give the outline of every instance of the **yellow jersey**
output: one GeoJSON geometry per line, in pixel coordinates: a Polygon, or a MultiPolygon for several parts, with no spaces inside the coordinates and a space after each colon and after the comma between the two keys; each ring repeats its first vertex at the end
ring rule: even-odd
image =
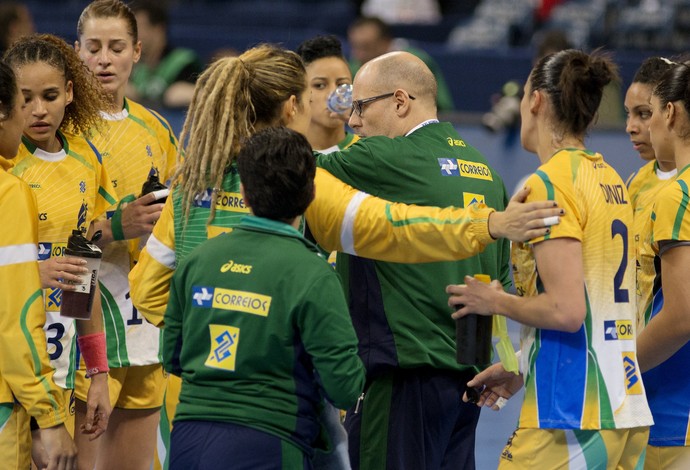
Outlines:
{"type": "MultiPolygon", "coordinates": [[[[22,140],[12,173],[26,182],[35,194],[38,207],[38,262],[64,254],[68,238],[72,231],[78,229],[85,235],[91,222],[103,216],[108,208],[114,204],[117,200],[109,178],[101,162],[100,154],[94,145],[85,138],[71,134],[58,132],[63,148],[58,152],[50,153],[38,148],[26,138],[22,140]]],[[[56,371],[54,380],[61,387],[69,389],[74,388],[74,372],[77,366],[76,350],[74,346],[76,333],[74,320],[60,315],[62,289],[48,288],[43,291],[46,316],[45,331],[51,363],[56,371]]]]}
{"type": "Polygon", "coordinates": [[[651,235],[651,216],[654,203],[662,189],[675,179],[676,172],[675,168],[672,172],[661,172],[656,161],[650,161],[628,178],[627,184],[634,213],[633,218],[633,231],[636,259],[636,288],[638,333],[644,325],[644,314],[652,300],[652,293],[655,276],[654,259],[654,254],[649,246],[648,239],[651,235]]]}
{"type": "Polygon", "coordinates": [[[0,369],[0,403],[7,404],[20,403],[42,428],[55,426],[64,422],[66,417],[63,395],[52,379],[53,373],[46,350],[46,339],[42,328],[45,321],[40,279],[37,261],[38,224],[35,198],[27,184],[6,172],[12,163],[0,156],[0,223],[5,229],[0,232],[0,283],[5,290],[0,297],[0,347],[3,359],[0,369]]]}
{"type": "MultiPolygon", "coordinates": [[[[178,151],[176,138],[166,120],[158,114],[137,103],[126,99],[122,110],[115,114],[102,113],[105,123],[103,132],[93,137],[94,144],[102,151],[103,161],[119,199],[140,196],[142,186],[152,171],[158,173],[161,182],[167,182],[173,174],[178,151]]],[[[130,290],[127,276],[131,268],[136,262],[146,240],[135,239],[123,241],[115,241],[105,247],[99,277],[110,367],[126,367],[132,365],[147,365],[159,363],[159,331],[144,320],[133,306],[130,297],[130,290]]]]}

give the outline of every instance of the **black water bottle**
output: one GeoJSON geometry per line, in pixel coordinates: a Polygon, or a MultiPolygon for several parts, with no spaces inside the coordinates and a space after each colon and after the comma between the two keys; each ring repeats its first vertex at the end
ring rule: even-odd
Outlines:
{"type": "Polygon", "coordinates": [[[166,196],[162,197],[157,197],[154,203],[164,203],[167,198],[167,192],[163,190],[168,190],[167,186],[160,182],[158,172],[154,167],[150,171],[147,179],[142,186],[141,194],[138,196],[140,197],[146,194],[159,191],[161,195],[166,194],[166,196]]]}
{"type": "MultiPolygon", "coordinates": [[[[475,314],[469,314],[456,320],[456,359],[459,364],[478,366],[483,367],[491,364],[492,341],[492,316],[486,316],[475,314]]],[[[485,283],[490,283],[490,276],[482,274],[478,274],[473,277],[478,280],[485,283]]]]}

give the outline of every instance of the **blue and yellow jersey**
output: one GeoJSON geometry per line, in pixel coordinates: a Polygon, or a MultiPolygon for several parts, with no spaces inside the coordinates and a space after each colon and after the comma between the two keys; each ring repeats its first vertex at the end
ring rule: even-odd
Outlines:
{"type": "MultiPolygon", "coordinates": [[[[85,234],[93,220],[103,216],[108,208],[117,202],[116,196],[109,177],[101,161],[101,155],[93,144],[82,137],[58,132],[63,148],[57,153],[48,153],[38,148],[24,137],[11,172],[26,182],[36,195],[38,210],[38,260],[43,261],[56,256],[63,256],[70,233],[77,228],[85,234]]],[[[63,388],[73,388],[76,353],[74,346],[75,330],[74,320],[60,315],[62,289],[49,288],[44,290],[46,317],[45,330],[51,362],[56,371],[55,382],[63,388]]]]}
{"type": "Polygon", "coordinates": [[[27,184],[6,172],[12,164],[0,156],[0,223],[5,229],[0,232],[0,284],[5,289],[0,298],[0,347],[3,359],[0,368],[0,403],[7,404],[20,403],[42,428],[54,426],[64,422],[66,418],[63,395],[52,379],[53,373],[46,350],[46,341],[43,329],[45,316],[37,261],[38,224],[35,198],[27,184]]]}
{"type": "MultiPolygon", "coordinates": [[[[685,344],[682,348],[660,365],[646,372],[643,377],[647,391],[648,401],[654,417],[655,424],[651,427],[649,444],[659,446],[690,446],[690,380],[684,372],[690,362],[690,344],[685,344]]],[[[666,186],[658,195],[652,214],[651,248],[659,255],[660,243],[690,243],[690,212],[688,211],[690,203],[690,165],[679,171],[677,179],[666,186]]],[[[653,300],[646,311],[646,322],[659,313],[663,305],[663,283],[659,265],[654,286],[653,300]]],[[[672,251],[666,254],[660,253],[661,258],[674,255],[672,251]]]]}
{"type": "MultiPolygon", "coordinates": [[[[525,380],[525,397],[518,426],[527,428],[594,429],[613,429],[647,426],[652,423],[636,356],[635,297],[635,263],[632,232],[633,218],[629,194],[619,175],[596,153],[566,149],[558,152],[526,181],[532,189],[529,201],[556,200],[566,214],[547,236],[532,240],[532,244],[559,238],[573,238],[581,242],[582,248],[587,313],[581,329],[575,333],[523,327],[521,365],[525,380]]],[[[516,288],[520,295],[535,296],[542,289],[531,244],[515,243],[512,258],[516,288]]]]}
{"type": "MultiPolygon", "coordinates": [[[[103,132],[94,137],[94,142],[102,151],[104,164],[111,178],[119,199],[140,196],[143,184],[152,171],[157,172],[161,182],[168,182],[174,171],[178,150],[177,141],[168,122],[157,113],[126,99],[122,111],[116,114],[103,114],[105,123],[103,132]]],[[[131,268],[138,259],[140,251],[146,240],[113,241],[105,248],[99,276],[110,367],[124,367],[132,365],[146,365],[159,363],[159,331],[142,318],[132,304],[127,276],[131,268]]]]}
{"type": "Polygon", "coordinates": [[[642,328],[644,324],[644,313],[652,299],[653,284],[655,276],[654,261],[655,256],[647,242],[645,248],[645,239],[649,237],[651,228],[651,216],[653,205],[659,193],[675,176],[675,171],[666,173],[660,172],[656,161],[650,161],[631,176],[626,183],[634,213],[633,220],[633,231],[636,259],[636,277],[637,281],[636,288],[637,298],[638,328],[642,328]]]}

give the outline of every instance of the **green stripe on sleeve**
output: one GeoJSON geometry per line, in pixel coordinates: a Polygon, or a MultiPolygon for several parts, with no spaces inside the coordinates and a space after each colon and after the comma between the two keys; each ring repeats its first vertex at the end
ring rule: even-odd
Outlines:
{"type": "Polygon", "coordinates": [[[41,289],[37,289],[29,298],[22,308],[20,316],[20,323],[21,329],[31,353],[34,364],[34,375],[41,380],[40,381],[51,403],[52,409],[59,409],[58,405],[51,393],[51,387],[45,376],[42,376],[42,370],[40,356],[28,327],[27,322],[27,318],[31,305],[35,302],[42,302],[43,298],[41,289]]]}
{"type": "Polygon", "coordinates": [[[475,220],[470,217],[463,217],[455,219],[442,219],[427,217],[421,217],[406,219],[394,220],[391,211],[391,205],[390,203],[386,205],[385,213],[387,220],[395,227],[408,226],[406,225],[423,224],[448,225],[460,225],[475,220]]]}
{"type": "MultiPolygon", "coordinates": [[[[550,200],[555,201],[555,191],[553,185],[550,180],[547,174],[541,170],[537,170],[535,173],[542,181],[545,187],[547,195],[547,199],[550,200]]],[[[544,236],[544,240],[550,239],[550,232],[544,236]]]]}
{"type": "Polygon", "coordinates": [[[680,186],[683,192],[683,196],[677,212],[673,227],[671,239],[674,240],[678,240],[683,220],[687,211],[689,198],[688,195],[688,187],[685,181],[681,180],[677,180],[677,182],[680,186]]]}
{"type": "Polygon", "coordinates": [[[111,205],[115,205],[117,203],[117,199],[111,195],[101,186],[99,186],[98,193],[99,195],[111,205]]]}

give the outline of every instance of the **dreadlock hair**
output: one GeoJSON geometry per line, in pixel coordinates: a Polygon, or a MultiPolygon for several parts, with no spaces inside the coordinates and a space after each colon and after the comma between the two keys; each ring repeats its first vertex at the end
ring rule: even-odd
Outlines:
{"type": "Polygon", "coordinates": [[[60,126],[61,130],[79,134],[87,135],[91,132],[100,130],[102,121],[100,113],[100,109],[106,109],[108,101],[96,77],[81,60],[75,50],[63,40],[53,35],[45,34],[35,34],[19,39],[5,53],[4,59],[15,71],[24,65],[42,62],[52,66],[63,74],[66,82],[71,81],[73,85],[73,101],[66,107],[64,117],[60,126]]]}
{"type": "Polygon", "coordinates": [[[209,223],[214,219],[216,197],[225,175],[236,159],[243,141],[260,129],[267,127],[285,124],[281,120],[282,105],[293,95],[299,98],[306,89],[306,71],[300,58],[296,53],[274,45],[264,44],[248,50],[239,56],[222,58],[210,65],[198,79],[180,137],[180,155],[184,156],[173,179],[174,183],[182,192],[183,214],[187,217],[194,199],[210,188],[214,188],[209,223]]]}

